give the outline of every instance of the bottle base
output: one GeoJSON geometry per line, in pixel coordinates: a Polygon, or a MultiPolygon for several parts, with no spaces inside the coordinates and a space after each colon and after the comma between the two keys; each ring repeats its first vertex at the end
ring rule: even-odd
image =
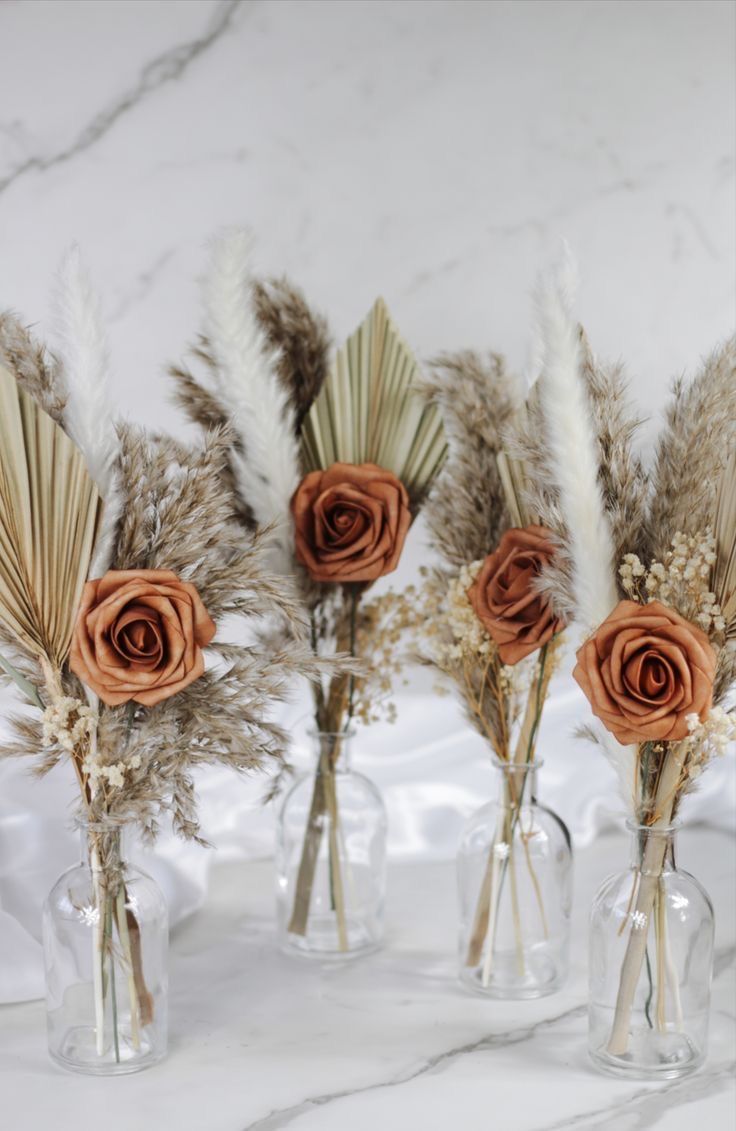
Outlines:
{"type": "Polygon", "coordinates": [[[704,1061],[704,1052],[684,1034],[673,1031],[654,1033],[648,1028],[631,1031],[627,1052],[620,1054],[613,1054],[608,1051],[607,1044],[589,1048],[589,1055],[596,1068],[607,1074],[623,1078],[661,1080],[684,1077],[697,1071],[704,1061]]]}
{"type": "Polygon", "coordinates": [[[135,1048],[129,1038],[121,1034],[117,1052],[114,1047],[107,1047],[101,1055],[97,1052],[96,1033],[94,1026],[78,1026],[67,1031],[57,1048],[49,1048],[49,1055],[54,1062],[68,1071],[82,1074],[102,1076],[125,1075],[142,1071],[160,1062],[166,1056],[166,1049],[155,1048],[147,1037],[141,1036],[140,1047],[135,1048]]]}
{"type": "Polygon", "coordinates": [[[364,922],[348,916],[345,927],[345,946],[341,947],[336,922],[334,915],[327,916],[310,916],[307,933],[303,935],[282,931],[281,949],[286,954],[303,958],[339,963],[361,957],[379,950],[383,944],[382,934],[369,930],[364,922]]]}
{"type": "Polygon", "coordinates": [[[564,983],[564,979],[558,978],[541,984],[530,980],[526,983],[521,981],[510,983],[491,979],[487,984],[483,984],[481,976],[475,977],[460,973],[459,978],[460,984],[467,990],[478,996],[498,1000],[530,1000],[549,996],[559,991],[564,983]]]}
{"type": "Polygon", "coordinates": [[[526,1000],[548,996],[562,989],[567,973],[559,964],[543,954],[530,952],[526,954],[523,969],[519,968],[517,955],[504,955],[494,956],[494,963],[487,973],[483,964],[471,967],[462,964],[459,970],[459,979],[464,988],[477,995],[493,999],[514,1000],[526,1000]]]}

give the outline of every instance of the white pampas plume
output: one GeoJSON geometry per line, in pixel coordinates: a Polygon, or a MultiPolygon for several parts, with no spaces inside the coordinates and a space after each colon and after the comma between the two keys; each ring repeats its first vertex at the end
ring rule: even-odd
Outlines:
{"type": "MultiPolygon", "coordinates": [[[[612,533],[598,479],[599,457],[587,396],[581,373],[582,350],[579,328],[571,313],[577,286],[577,269],[569,247],[564,243],[561,260],[555,268],[539,281],[536,297],[538,333],[542,346],[539,392],[546,428],[550,470],[559,491],[560,508],[567,531],[577,618],[588,635],[612,612],[618,602],[612,533]]],[[[606,730],[596,727],[598,737],[617,775],[625,804],[632,807],[635,783],[636,747],[621,746],[606,730]]]]}
{"type": "Polygon", "coordinates": [[[582,350],[578,326],[571,313],[576,284],[575,264],[566,245],[560,265],[540,281],[536,297],[537,319],[543,347],[539,393],[546,426],[551,468],[559,491],[561,511],[567,528],[573,573],[573,585],[579,620],[587,631],[594,629],[613,609],[618,601],[612,535],[598,479],[598,454],[587,397],[581,374],[582,350]]]}
{"type": "Polygon", "coordinates": [[[252,302],[251,235],[242,229],[225,230],[214,242],[209,270],[204,284],[205,330],[216,365],[214,379],[218,395],[229,411],[232,424],[242,442],[243,454],[234,456],[234,469],[239,489],[260,527],[273,526],[273,564],[282,572],[292,572],[293,542],[290,501],[299,481],[299,457],[294,415],[287,393],[277,374],[278,352],[271,349],[257,321],[252,302]]]}
{"type": "Polygon", "coordinates": [[[116,471],[119,446],[110,389],[108,345],[98,300],[77,245],[73,245],[63,257],[57,277],[53,298],[55,334],[54,351],[61,362],[67,395],[63,418],[64,428],[83,454],[90,474],[96,483],[104,503],[103,521],[90,567],[90,577],[98,577],[109,568],[121,508],[116,471]]]}

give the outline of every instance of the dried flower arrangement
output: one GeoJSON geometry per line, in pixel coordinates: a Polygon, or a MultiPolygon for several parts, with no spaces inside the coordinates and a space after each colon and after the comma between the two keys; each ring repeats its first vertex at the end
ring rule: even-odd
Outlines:
{"type": "MultiPolygon", "coordinates": [[[[259,535],[245,537],[221,484],[232,440],[219,426],[210,431],[201,447],[190,447],[115,420],[108,398],[107,350],[97,303],[76,250],[65,259],[58,285],[58,354],[53,359],[10,313],[0,316],[0,663],[5,679],[14,683],[32,709],[12,720],[16,735],[0,755],[35,755],[37,773],[44,774],[62,759],[70,759],[80,788],[79,820],[87,826],[96,891],[95,970],[96,1041],[102,1056],[114,957],[127,968],[133,1043],[151,1018],[142,971],[135,912],[127,908],[119,857],[119,831],[131,823],[152,839],[164,813],[182,837],[200,839],[192,770],[218,761],[240,772],[282,763],[285,735],[268,717],[268,704],[284,696],[292,677],[315,672],[303,614],[288,587],[265,566],[266,541],[259,535]],[[221,622],[251,624],[265,617],[286,619],[295,643],[275,654],[213,637],[221,622]]],[[[119,1052],[117,1027],[113,1018],[114,1049],[119,1052]]]]}
{"type": "MultiPolygon", "coordinates": [[[[442,413],[449,445],[449,457],[425,508],[432,546],[441,563],[426,573],[425,586],[417,603],[414,630],[416,654],[454,684],[470,722],[489,744],[499,764],[519,769],[505,776],[511,795],[502,824],[490,845],[465,960],[466,967],[476,967],[483,958],[482,985],[487,988],[491,976],[498,911],[506,878],[516,867],[512,850],[519,824],[521,801],[534,759],[541,715],[556,662],[565,617],[553,612],[547,594],[537,588],[542,569],[557,557],[555,523],[542,527],[523,497],[526,471],[523,461],[509,458],[504,449],[507,435],[519,427],[527,412],[523,396],[501,357],[493,354],[487,362],[470,351],[439,358],[433,365],[434,376],[426,384],[426,394],[442,413]]],[[[522,931],[516,922],[517,960],[523,964],[522,931]]],[[[523,839],[526,863],[535,880],[527,840],[523,839]]],[[[543,920],[542,894],[534,884],[543,920]]]]}
{"type": "MultiPolygon", "coordinates": [[[[314,869],[326,819],[338,820],[333,773],[352,719],[370,720],[388,700],[394,644],[401,630],[401,602],[392,594],[365,600],[371,584],[397,567],[408,531],[444,458],[445,444],[438,413],[424,404],[415,389],[418,367],[380,301],[332,362],[326,324],[310,312],[301,295],[286,281],[260,283],[252,275],[249,236],[236,230],[217,241],[205,290],[205,329],[194,355],[205,365],[201,381],[181,366],[173,368],[180,404],[197,424],[226,419],[232,430],[229,479],[243,523],[275,524],[279,570],[295,576],[309,614],[314,655],[360,659],[334,668],[328,679],[314,687],[314,716],[317,732],[331,736],[320,759],[289,932],[298,936],[306,933],[314,869]]],[[[340,950],[347,949],[339,858],[330,859],[340,950]]]]}
{"type": "MultiPolygon", "coordinates": [[[[707,358],[693,382],[676,381],[650,470],[643,467],[631,444],[639,422],[629,406],[621,367],[607,367],[595,359],[571,312],[572,280],[567,263],[540,287],[539,314],[545,354],[538,407],[526,436],[526,454],[533,471],[529,492],[544,521],[559,521],[565,551],[545,573],[544,582],[557,613],[576,617],[586,633],[574,673],[600,725],[583,727],[585,735],[602,745],[616,770],[626,806],[636,827],[656,830],[669,828],[705,766],[736,737],[736,717],[732,710],[736,665],[736,339],[731,339],[707,358]]],[[[632,1005],[647,954],[648,924],[654,922],[657,962],[672,970],[660,882],[666,839],[657,835],[646,839],[626,922],[630,925],[607,1050],[615,1058],[627,1055],[632,1005]]],[[[669,975],[659,981],[656,1026],[665,1027],[664,994],[672,993],[677,1013],[678,981],[669,975]]]]}

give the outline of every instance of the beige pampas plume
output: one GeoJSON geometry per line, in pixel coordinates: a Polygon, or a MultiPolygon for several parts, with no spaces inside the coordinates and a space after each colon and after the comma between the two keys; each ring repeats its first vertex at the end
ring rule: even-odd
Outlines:
{"type": "Polygon", "coordinates": [[[66,400],[66,391],[60,376],[58,364],[48,354],[43,345],[34,340],[30,332],[11,311],[0,313],[0,365],[14,375],[20,387],[33,398],[46,413],[58,423],[62,423],[62,416],[66,400]]]}
{"type": "Polygon", "coordinates": [[[666,411],[666,423],[657,446],[652,481],[653,488],[649,520],[652,536],[652,549],[655,557],[661,558],[668,552],[673,533],[703,531],[712,524],[720,475],[726,461],[736,445],[736,335],[707,356],[693,380],[688,383],[681,378],[676,381],[666,411]]]}
{"type": "Polygon", "coordinates": [[[647,510],[649,499],[649,476],[634,448],[634,440],[642,422],[630,400],[627,383],[622,364],[605,364],[594,355],[587,338],[583,336],[582,376],[586,386],[593,428],[598,450],[599,480],[609,520],[614,549],[614,563],[620,563],[626,553],[636,553],[645,561],[650,555],[649,531],[640,518],[647,510]]]}
{"type": "Polygon", "coordinates": [[[430,363],[431,375],[423,381],[422,387],[428,398],[440,410],[448,446],[448,455],[444,468],[435,485],[426,515],[430,533],[435,543],[441,547],[443,560],[458,568],[485,557],[509,523],[504,504],[504,490],[497,460],[503,449],[504,435],[520,404],[521,392],[519,384],[508,371],[503,358],[494,354],[485,359],[470,351],[440,355],[430,363]]]}
{"type": "Polygon", "coordinates": [[[298,430],[319,393],[328,374],[330,365],[331,340],[326,319],[312,312],[302,292],[285,278],[256,281],[253,286],[253,301],[257,317],[270,345],[278,354],[277,369],[290,396],[295,416],[295,425],[298,430]]]}

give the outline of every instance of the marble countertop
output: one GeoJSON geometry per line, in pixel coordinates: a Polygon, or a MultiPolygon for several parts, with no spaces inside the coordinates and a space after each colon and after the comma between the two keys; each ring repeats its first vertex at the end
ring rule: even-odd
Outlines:
{"type": "Polygon", "coordinates": [[[562,993],[535,1002],[501,1003],[482,1001],[462,991],[455,978],[454,868],[450,862],[396,865],[389,872],[388,941],[384,951],[351,965],[325,966],[283,956],[275,949],[271,863],[215,864],[207,906],[174,933],[171,950],[171,1050],[166,1062],[140,1075],[108,1080],[73,1076],[52,1065],[46,1054],[43,1004],[0,1008],[0,1081],[4,1126],[30,1131],[54,1127],[55,1131],[147,1131],[167,1125],[179,1131],[343,1131],[456,1128],[460,1131],[558,1131],[578,1129],[689,1131],[698,1124],[714,1131],[733,1131],[735,1120],[736,1002],[734,873],[736,841],[726,834],[693,827],[681,833],[680,864],[705,880],[716,907],[717,939],[710,1054],[703,1069],[690,1078],[658,1085],[599,1076],[587,1062],[585,1006],[585,924],[590,898],[603,877],[627,857],[624,837],[608,834],[577,855],[572,976],[562,993]]]}

